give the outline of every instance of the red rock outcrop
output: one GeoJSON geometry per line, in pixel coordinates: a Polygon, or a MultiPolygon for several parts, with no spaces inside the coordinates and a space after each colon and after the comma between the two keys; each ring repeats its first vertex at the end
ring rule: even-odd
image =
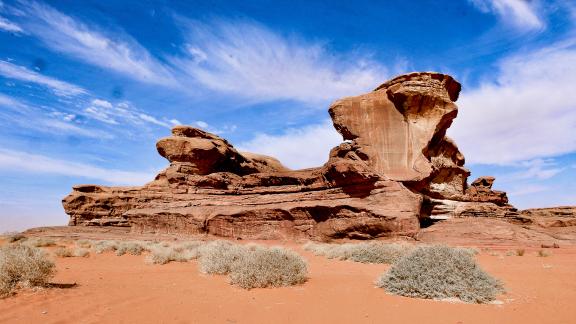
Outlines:
{"type": "Polygon", "coordinates": [[[461,85],[449,76],[437,73],[412,73],[392,79],[369,93],[336,101],[329,109],[334,125],[345,141],[330,151],[328,162],[322,167],[292,171],[273,158],[256,154],[239,152],[224,139],[196,128],[181,126],[174,127],[171,136],[157,141],[158,152],[170,161],[170,166],[158,174],[155,180],[141,187],[109,187],[93,185],[75,186],[72,193],[63,200],[64,209],[70,216],[70,225],[95,225],[130,226],[133,231],[204,233],[237,238],[370,238],[394,235],[415,235],[420,228],[420,222],[432,215],[438,217],[479,216],[508,216],[516,213],[508,203],[505,193],[491,190],[493,178],[480,178],[468,186],[467,179],[470,173],[464,166],[464,157],[454,142],[444,134],[457,114],[456,102],[461,85]]]}

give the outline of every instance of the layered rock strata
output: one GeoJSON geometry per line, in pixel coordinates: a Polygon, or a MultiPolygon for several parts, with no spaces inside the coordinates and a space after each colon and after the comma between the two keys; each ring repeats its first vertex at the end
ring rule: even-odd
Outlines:
{"type": "Polygon", "coordinates": [[[369,93],[336,101],[328,108],[335,127],[345,141],[330,151],[328,161],[322,167],[291,171],[274,158],[251,153],[240,152],[224,139],[196,128],[185,126],[175,126],[171,136],[157,141],[158,152],[170,162],[170,166],[158,174],[154,180],[141,187],[109,187],[94,185],[75,186],[72,193],[63,200],[64,209],[70,216],[70,225],[130,226],[133,231],[152,232],[206,233],[220,236],[251,239],[306,238],[320,239],[339,238],[370,238],[395,235],[415,236],[422,222],[430,217],[493,216],[505,217],[516,214],[514,208],[509,205],[505,193],[491,190],[494,178],[484,177],[466,185],[470,173],[464,166],[464,157],[453,141],[446,136],[446,131],[458,113],[456,102],[461,86],[451,76],[435,73],[411,73],[390,80],[369,93]]]}

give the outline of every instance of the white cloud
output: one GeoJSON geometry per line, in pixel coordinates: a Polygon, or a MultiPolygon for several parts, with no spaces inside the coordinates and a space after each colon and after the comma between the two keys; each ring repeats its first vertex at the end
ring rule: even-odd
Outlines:
{"type": "Polygon", "coordinates": [[[60,96],[65,96],[85,94],[88,92],[85,89],[69,83],[43,75],[28,69],[22,66],[16,65],[6,61],[0,60],[0,74],[8,78],[14,79],[27,82],[35,83],[49,88],[56,94],[60,96]]]}
{"type": "Polygon", "coordinates": [[[530,180],[546,180],[552,178],[566,169],[562,167],[558,167],[557,163],[552,159],[536,159],[532,160],[519,162],[517,166],[523,170],[516,172],[508,174],[500,179],[502,181],[514,182],[516,181],[529,179],[530,180]]]}
{"type": "Polygon", "coordinates": [[[104,168],[98,167],[88,164],[56,159],[41,155],[18,151],[3,149],[0,148],[0,169],[11,171],[18,171],[42,174],[51,174],[86,178],[100,180],[115,185],[142,185],[154,179],[154,172],[135,172],[104,168]]]}
{"type": "Polygon", "coordinates": [[[6,19],[2,17],[0,17],[0,29],[6,31],[10,32],[17,33],[23,32],[22,28],[18,25],[17,24],[6,19]]]}
{"type": "Polygon", "coordinates": [[[509,164],[539,158],[551,157],[576,152],[576,92],[574,86],[576,82],[576,48],[571,40],[530,53],[520,53],[503,61],[493,81],[485,82],[475,89],[469,90],[465,88],[458,103],[460,108],[459,115],[449,131],[449,135],[454,138],[470,163],[495,164],[509,164]]]}
{"type": "Polygon", "coordinates": [[[520,28],[533,29],[539,29],[544,27],[544,23],[537,13],[538,7],[538,1],[518,0],[468,0],[482,12],[497,14],[504,23],[508,23],[520,28]]]}
{"type": "Polygon", "coordinates": [[[542,185],[536,184],[523,184],[522,186],[518,186],[514,188],[511,189],[508,193],[509,196],[515,196],[513,197],[529,195],[539,193],[550,190],[550,187],[542,185]]]}
{"type": "Polygon", "coordinates": [[[46,112],[39,108],[30,106],[18,100],[8,96],[0,94],[0,122],[5,128],[9,127],[16,130],[24,129],[54,135],[58,134],[73,135],[95,138],[113,138],[110,134],[102,131],[83,127],[75,123],[76,115],[59,111],[46,112]]]}
{"type": "Polygon", "coordinates": [[[287,129],[283,134],[279,135],[258,134],[255,138],[251,140],[238,145],[238,149],[242,151],[246,151],[268,155],[277,158],[285,165],[293,169],[297,169],[322,166],[328,159],[330,150],[342,142],[342,137],[338,134],[329,119],[321,124],[313,125],[300,128],[287,129]]]}
{"type": "Polygon", "coordinates": [[[372,89],[389,75],[385,67],[370,60],[369,56],[356,53],[348,53],[334,56],[323,44],[305,41],[293,36],[280,35],[259,24],[236,21],[227,22],[217,21],[209,26],[196,22],[186,21],[188,36],[185,56],[173,59],[172,63],[184,72],[189,77],[209,89],[255,101],[265,101],[283,99],[314,103],[330,101],[348,95],[355,95],[372,89]]]}
{"type": "Polygon", "coordinates": [[[130,103],[126,101],[114,104],[108,101],[100,99],[93,99],[89,105],[83,110],[83,115],[100,121],[107,124],[116,125],[141,125],[148,123],[168,128],[171,128],[174,124],[174,120],[169,120],[166,118],[160,120],[152,116],[140,111],[130,103]]]}
{"type": "Polygon", "coordinates": [[[114,35],[107,35],[102,32],[91,27],[78,20],[66,15],[47,5],[34,2],[23,2],[22,7],[28,18],[23,23],[27,31],[41,39],[48,47],[60,52],[66,53],[90,64],[109,69],[143,82],[165,85],[174,85],[175,81],[164,65],[156,59],[143,47],[135,40],[129,36],[122,33],[114,35]]]}

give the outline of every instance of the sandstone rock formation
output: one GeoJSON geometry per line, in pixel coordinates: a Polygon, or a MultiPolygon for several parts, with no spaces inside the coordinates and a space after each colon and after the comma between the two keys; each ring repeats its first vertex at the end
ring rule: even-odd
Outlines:
{"type": "Polygon", "coordinates": [[[109,187],[93,185],[74,186],[72,193],[63,200],[64,209],[70,216],[70,225],[92,225],[129,226],[134,231],[201,233],[240,238],[370,238],[395,235],[414,236],[428,217],[493,216],[505,217],[517,215],[516,210],[508,204],[506,194],[490,189],[495,178],[483,177],[467,185],[468,170],[464,166],[464,157],[453,141],[446,136],[446,131],[458,113],[456,102],[461,85],[449,76],[437,73],[411,73],[390,80],[369,93],[336,101],[329,109],[334,125],[345,141],[330,151],[328,162],[321,167],[291,171],[274,158],[255,154],[239,152],[224,139],[196,128],[181,126],[174,127],[171,136],[157,141],[157,151],[171,163],[151,182],[141,187],[109,187]]]}

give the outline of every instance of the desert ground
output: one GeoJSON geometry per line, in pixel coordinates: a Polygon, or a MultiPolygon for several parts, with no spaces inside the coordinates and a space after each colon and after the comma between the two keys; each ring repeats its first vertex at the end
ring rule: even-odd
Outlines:
{"type": "MultiPolygon", "coordinates": [[[[0,300],[0,322],[7,323],[352,323],[574,323],[576,311],[573,305],[576,300],[576,248],[569,244],[552,249],[543,249],[536,244],[519,241],[515,244],[507,240],[497,240],[491,245],[470,234],[468,244],[460,242],[444,242],[450,245],[478,247],[479,253],[474,257],[484,270],[504,283],[506,293],[499,295],[494,303],[486,304],[470,304],[461,302],[417,299],[391,295],[375,285],[375,281],[390,265],[357,263],[316,256],[302,247],[303,242],[285,241],[252,241],[258,244],[283,246],[302,255],[308,263],[309,279],[304,284],[291,287],[244,289],[229,284],[226,276],[200,274],[196,261],[170,263],[162,265],[146,264],[144,255],[136,256],[130,255],[116,256],[113,252],[91,253],[89,257],[55,258],[57,273],[50,288],[20,290],[14,295],[0,300]],[[517,256],[517,250],[525,250],[524,256],[517,256]]],[[[131,234],[121,229],[94,230],[64,227],[27,231],[28,236],[55,238],[59,244],[72,245],[76,239],[131,239],[177,241],[191,239],[180,235],[143,235],[131,234]]],[[[57,247],[45,247],[46,251],[52,254],[57,247]]],[[[242,245],[251,241],[239,241],[242,245]]]]}

